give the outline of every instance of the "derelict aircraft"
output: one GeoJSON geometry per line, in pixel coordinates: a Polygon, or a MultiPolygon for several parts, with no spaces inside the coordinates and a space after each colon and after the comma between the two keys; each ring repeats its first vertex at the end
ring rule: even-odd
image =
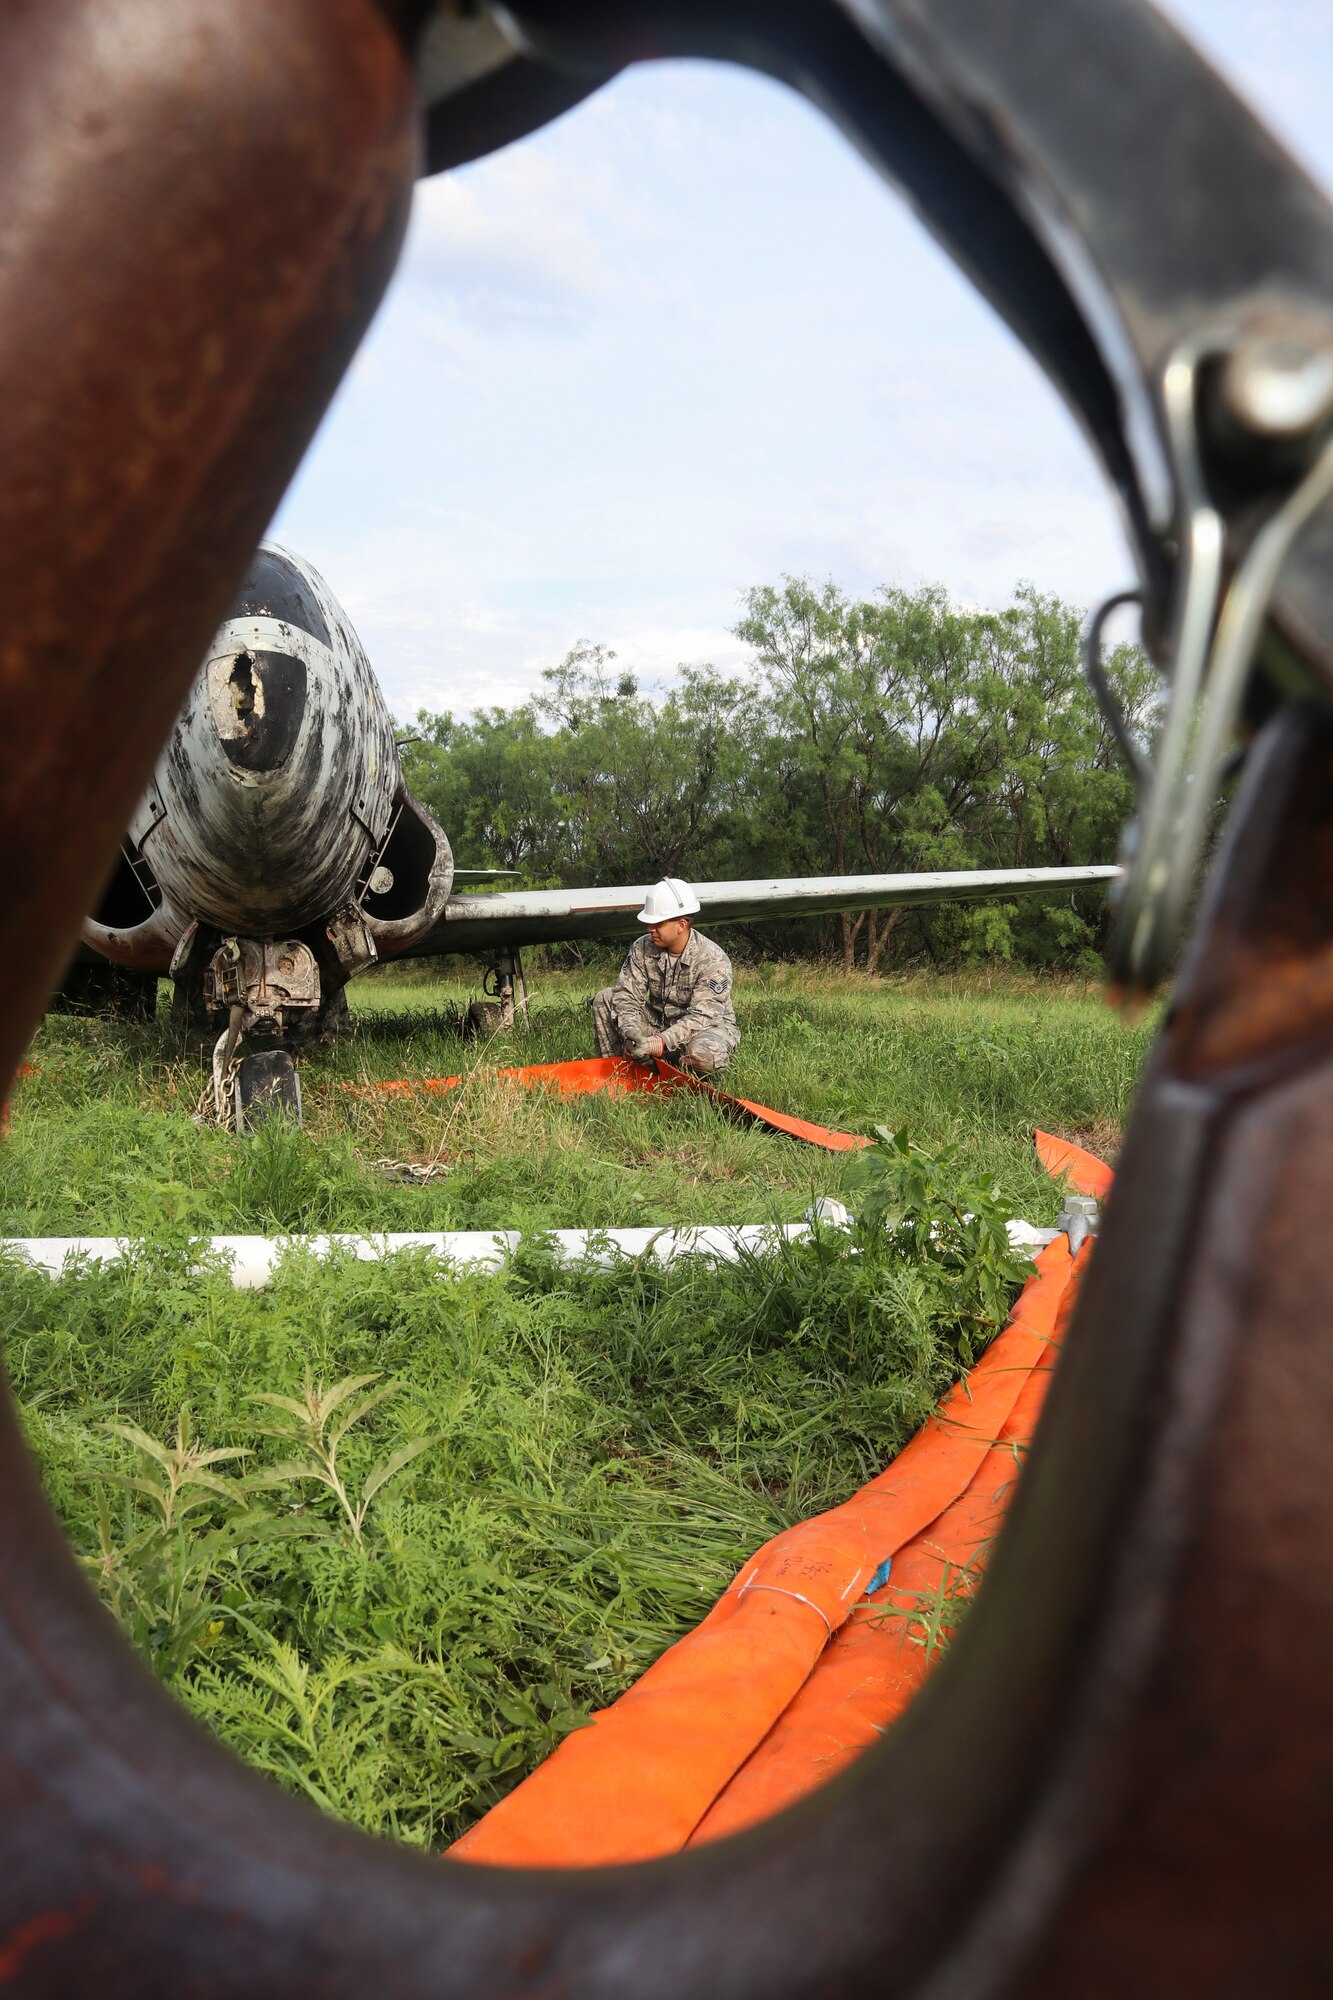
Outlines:
{"type": "MultiPolygon", "coordinates": [[[[211,647],[127,830],[113,875],[80,935],[88,952],[142,981],[150,995],[157,975],[170,974],[184,1018],[221,1027],[213,1060],[218,1112],[243,1126],[245,1107],[276,1102],[299,1114],[299,1092],[290,1050],[345,1019],[345,983],[377,961],[460,952],[487,958],[501,1023],[513,1023],[515,990],[525,999],[520,951],[538,943],[609,937],[634,930],[645,886],[454,894],[456,881],[488,872],[456,870],[447,835],[405,785],[390,715],[367,655],[342,608],[311,565],[275,544],[264,543],[211,647]]],[[[1070,890],[1118,878],[1113,866],[695,883],[704,923],[1070,890]]]]}

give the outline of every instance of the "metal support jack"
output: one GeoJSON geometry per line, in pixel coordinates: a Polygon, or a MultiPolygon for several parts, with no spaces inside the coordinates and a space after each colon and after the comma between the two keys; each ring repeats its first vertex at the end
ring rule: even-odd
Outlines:
{"type": "Polygon", "coordinates": [[[483,977],[484,1000],[470,1003],[467,1012],[467,1032],[474,1036],[489,1036],[499,1032],[511,1032],[519,1023],[525,1031],[530,1025],[528,994],[520,953],[516,948],[501,954],[487,967],[483,977]]]}

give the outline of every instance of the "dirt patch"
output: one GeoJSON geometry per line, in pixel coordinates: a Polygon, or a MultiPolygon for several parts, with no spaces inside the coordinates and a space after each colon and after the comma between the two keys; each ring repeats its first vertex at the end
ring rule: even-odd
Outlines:
{"type": "Polygon", "coordinates": [[[1060,1132],[1057,1136],[1077,1145],[1109,1165],[1114,1165],[1123,1142],[1123,1127],[1114,1120],[1101,1119],[1060,1132]]]}

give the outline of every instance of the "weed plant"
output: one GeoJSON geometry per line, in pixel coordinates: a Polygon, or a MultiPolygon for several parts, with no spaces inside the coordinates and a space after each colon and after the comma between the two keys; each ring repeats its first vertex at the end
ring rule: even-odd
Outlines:
{"type": "Polygon", "coordinates": [[[570,1269],[553,1259],[540,1232],[557,1226],[788,1219],[843,1183],[843,1162],[743,1126],[698,1097],[558,1098],[516,1091],[483,1067],[588,1054],[588,977],[555,976],[538,990],[532,1031],[478,1052],[446,1027],[466,988],[399,977],[354,987],[355,1032],[304,1065],[305,1131],[277,1125],[244,1142],[191,1122],[205,1071],[165,1030],[51,1018],[37,1036],[0,1153],[0,1233],[140,1236],[126,1262],[51,1279],[0,1259],[0,1328],[24,1423],[56,1509],[108,1607],[174,1693],[257,1767],[341,1818],[411,1843],[441,1847],[697,1620],[757,1546],[788,1523],[841,1500],[886,1463],[994,1330],[1021,1274],[1008,1252],[1004,1215],[1051,1220],[1060,1198],[1030,1156],[1034,1122],[1113,1152],[1147,1042],[1082,989],[1029,980],[871,985],[781,969],[741,976],[742,1044],[727,1087],[836,1126],[881,1134],[851,1169],[856,1255],[830,1234],[735,1267],[631,1261],[570,1269]],[[444,1278],[426,1255],[320,1264],[291,1249],[265,1292],[239,1293],[200,1240],[214,1233],[491,1227],[530,1232],[506,1271],[444,1278]],[[449,1098],[353,1096],[344,1084],[465,1071],[469,1082],[449,1098]],[[442,1170],[423,1187],[400,1178],[404,1162],[442,1170]]]}
{"type": "MultiPolygon", "coordinates": [[[[467,984],[392,975],[353,983],[354,1032],[303,1062],[304,1132],[247,1147],[191,1121],[207,1072],[201,1052],[176,1044],[166,1023],[139,1029],[49,1016],[29,1053],[34,1070],[15,1085],[9,1139],[0,1149],[0,1234],[20,1236],[564,1227],[794,1219],[837,1179],[829,1156],[733,1123],[707,1099],[622,1096],[562,1099],[521,1090],[491,1075],[492,1066],[573,1059],[592,1052],[588,1000],[597,975],[552,974],[536,987],[532,1029],[479,1048],[452,1030],[467,984]],[[343,1086],[461,1073],[469,1079],[456,1094],[408,1098],[356,1095],[343,1086]],[[403,1178],[411,1166],[437,1169],[424,1186],[403,1178]]],[[[744,1039],[724,1080],[726,1089],[846,1130],[907,1126],[931,1149],[954,1144],[964,1169],[996,1181],[1030,1221],[1051,1221],[1060,1199],[1032,1155],[1031,1128],[1041,1124],[1113,1157],[1150,1037],[1150,1026],[1126,1027],[1091,986],[1024,977],[870,982],[785,966],[738,973],[737,1004],[744,1039]]]]}
{"type": "Polygon", "coordinates": [[[1009,1250],[998,1193],[888,1133],[855,1164],[860,1212],[852,1243],[837,1229],[733,1265],[639,1259],[569,1267],[533,1237],[503,1273],[443,1278],[431,1257],[410,1251],[379,1264],[288,1254],[268,1291],[234,1293],[224,1269],[197,1249],[144,1247],[122,1263],[52,1281],[25,1267],[5,1271],[5,1342],[28,1436],[76,1551],[129,1635],[189,1708],[260,1769],[339,1817],[416,1844],[442,1846],[700,1618],[756,1547],[785,1525],[839,1501],[885,1465],[1002,1321],[1024,1267],[1009,1250]]]}

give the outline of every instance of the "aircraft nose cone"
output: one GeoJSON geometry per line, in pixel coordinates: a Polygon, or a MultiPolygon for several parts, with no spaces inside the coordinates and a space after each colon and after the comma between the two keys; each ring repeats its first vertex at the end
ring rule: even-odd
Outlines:
{"type": "Polygon", "coordinates": [[[227,759],[241,768],[256,773],[278,770],[290,756],[299,733],[306,706],[307,679],[305,663],[291,655],[242,648],[229,655],[211,660],[208,666],[208,696],[215,726],[227,759]]]}

